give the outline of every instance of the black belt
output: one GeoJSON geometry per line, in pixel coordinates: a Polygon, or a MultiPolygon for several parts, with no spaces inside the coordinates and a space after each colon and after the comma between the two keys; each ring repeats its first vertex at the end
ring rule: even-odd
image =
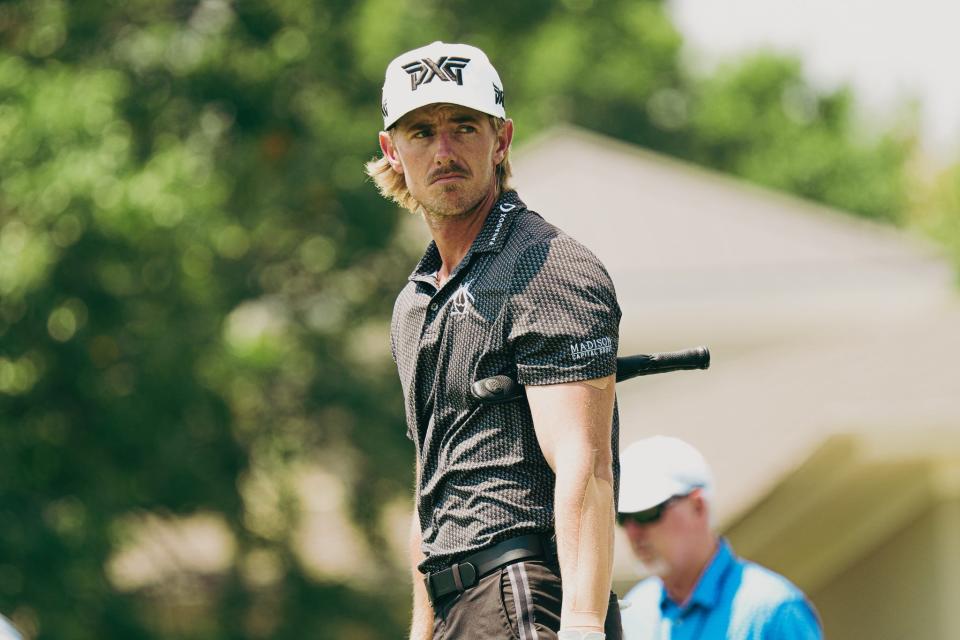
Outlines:
{"type": "Polygon", "coordinates": [[[531,558],[545,558],[555,554],[555,546],[549,538],[540,534],[529,534],[506,540],[484,550],[466,557],[462,562],[454,564],[448,568],[428,575],[423,579],[430,602],[435,604],[440,598],[453,593],[462,592],[476,585],[482,577],[507,564],[531,558]]]}

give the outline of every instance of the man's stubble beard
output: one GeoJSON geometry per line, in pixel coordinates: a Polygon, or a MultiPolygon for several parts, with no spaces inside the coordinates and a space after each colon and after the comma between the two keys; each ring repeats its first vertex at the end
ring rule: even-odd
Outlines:
{"type": "Polygon", "coordinates": [[[640,575],[655,576],[662,578],[666,576],[669,572],[669,568],[666,562],[662,558],[656,557],[648,561],[644,561],[636,557],[634,563],[636,572],[640,575]]]}
{"type": "Polygon", "coordinates": [[[438,220],[452,220],[473,213],[477,206],[489,195],[490,191],[496,189],[495,173],[492,173],[485,181],[475,187],[461,183],[457,183],[442,185],[441,192],[435,196],[419,201],[426,216],[438,220]],[[449,197],[450,193],[460,192],[456,197],[449,197]]]}
{"type": "Polygon", "coordinates": [[[670,569],[669,565],[663,556],[647,547],[646,553],[641,553],[639,549],[634,548],[632,556],[634,566],[636,571],[640,575],[664,577],[669,573],[670,569]],[[648,559],[643,559],[645,555],[648,559]]]}
{"type": "Polygon", "coordinates": [[[427,216],[438,219],[454,219],[473,211],[485,196],[487,192],[482,192],[478,194],[461,190],[459,185],[454,184],[444,186],[440,195],[421,203],[427,216]],[[456,192],[461,192],[455,196],[448,195],[456,192]]]}

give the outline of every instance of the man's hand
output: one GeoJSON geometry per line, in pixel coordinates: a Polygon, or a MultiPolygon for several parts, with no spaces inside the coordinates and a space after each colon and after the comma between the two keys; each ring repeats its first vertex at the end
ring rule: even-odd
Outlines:
{"type": "Polygon", "coordinates": [[[527,396],[539,444],[545,458],[556,475],[555,512],[558,555],[563,579],[562,632],[603,632],[611,585],[614,521],[614,507],[611,436],[614,395],[614,375],[604,378],[583,382],[527,387],[527,396]]]}

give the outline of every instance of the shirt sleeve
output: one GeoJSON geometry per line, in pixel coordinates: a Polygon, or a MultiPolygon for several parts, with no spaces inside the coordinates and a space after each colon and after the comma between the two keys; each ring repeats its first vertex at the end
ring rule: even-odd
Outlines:
{"type": "Polygon", "coordinates": [[[823,636],[820,621],[811,604],[805,599],[787,601],[778,607],[770,619],[763,636],[764,640],[822,640],[823,636]]]}
{"type": "Polygon", "coordinates": [[[532,245],[520,256],[511,286],[510,303],[511,323],[508,336],[516,361],[518,383],[525,385],[543,385],[599,378],[615,373],[621,312],[610,276],[600,262],[591,252],[571,238],[561,235],[548,241],[532,245]]]}

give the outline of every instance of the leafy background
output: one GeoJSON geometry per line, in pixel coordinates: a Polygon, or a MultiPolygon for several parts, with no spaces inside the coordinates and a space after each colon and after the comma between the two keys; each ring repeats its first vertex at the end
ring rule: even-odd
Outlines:
{"type": "Polygon", "coordinates": [[[485,49],[504,77],[508,111],[518,124],[518,143],[557,122],[569,122],[858,214],[929,233],[960,261],[960,165],[921,171],[913,124],[869,132],[859,127],[855,99],[848,89],[826,92],[809,83],[796,59],[761,52],[700,76],[683,65],[683,42],[659,0],[485,2],[422,0],[229,1],[223,0],[0,1],[0,607],[30,638],[244,638],[396,638],[404,635],[410,586],[393,535],[404,528],[410,496],[412,448],[403,437],[401,400],[388,350],[387,323],[392,300],[415,260],[400,213],[379,197],[362,172],[362,163],[377,152],[379,89],[385,64],[399,52],[438,39],[469,42],[485,49]]]}

